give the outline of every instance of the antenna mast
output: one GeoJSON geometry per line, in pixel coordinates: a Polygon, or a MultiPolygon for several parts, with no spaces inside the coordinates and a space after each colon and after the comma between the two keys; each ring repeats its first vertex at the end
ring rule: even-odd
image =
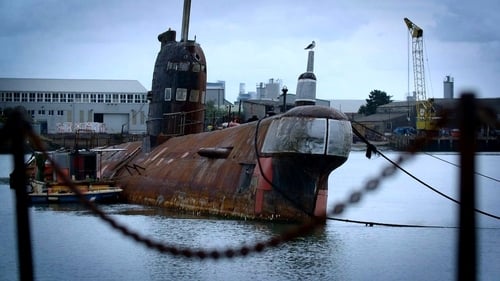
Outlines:
{"type": "Polygon", "coordinates": [[[184,0],[183,15],[182,21],[181,40],[182,42],[186,42],[188,39],[189,24],[190,18],[190,14],[191,0],[184,0]]]}

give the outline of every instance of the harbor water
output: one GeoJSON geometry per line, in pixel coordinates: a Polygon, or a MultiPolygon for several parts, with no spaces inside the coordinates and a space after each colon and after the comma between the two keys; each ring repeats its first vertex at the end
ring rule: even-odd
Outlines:
{"type": "MultiPolygon", "coordinates": [[[[399,170],[395,175],[385,180],[376,190],[363,194],[359,203],[347,206],[343,213],[335,218],[382,223],[424,226],[420,227],[392,227],[376,225],[372,227],[360,224],[331,220],[311,234],[273,248],[267,248],[261,253],[252,253],[246,257],[211,259],[190,259],[157,252],[135,242],[113,229],[84,207],[77,205],[47,205],[30,207],[31,231],[35,280],[294,280],[456,280],[458,205],[429,189],[399,170]]],[[[151,207],[127,204],[110,204],[98,206],[119,222],[149,238],[174,246],[208,250],[236,248],[269,239],[294,225],[182,215],[151,207]]],[[[421,153],[404,164],[403,168],[432,187],[453,198],[458,199],[459,155],[454,153],[421,153]]],[[[353,151],[346,163],[331,174],[329,180],[329,209],[337,202],[343,202],[353,191],[361,189],[370,178],[377,176],[388,163],[383,157],[377,156],[367,159],[362,151],[353,151]]],[[[15,195],[6,181],[0,184],[0,280],[19,280],[18,267],[15,204],[15,195]]],[[[477,213],[477,280],[500,280],[500,221],[477,213]]],[[[476,204],[478,209],[496,216],[500,215],[500,191],[499,174],[500,153],[483,153],[476,156],[476,204]]],[[[10,155],[0,155],[0,177],[7,177],[11,168],[10,155]]],[[[388,151],[384,154],[393,160],[399,154],[388,151]]]]}

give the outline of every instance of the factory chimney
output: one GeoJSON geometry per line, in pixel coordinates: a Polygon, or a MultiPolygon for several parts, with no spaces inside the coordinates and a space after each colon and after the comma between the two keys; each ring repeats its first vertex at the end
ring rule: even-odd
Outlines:
{"type": "Polygon", "coordinates": [[[446,76],[444,81],[443,82],[444,99],[453,99],[454,97],[454,79],[448,75],[449,76],[446,76]]]}

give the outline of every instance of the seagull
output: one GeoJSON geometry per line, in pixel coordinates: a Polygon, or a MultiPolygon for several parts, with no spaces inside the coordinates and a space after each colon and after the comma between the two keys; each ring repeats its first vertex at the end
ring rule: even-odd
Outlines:
{"type": "Polygon", "coordinates": [[[304,49],[306,50],[311,49],[312,50],[315,46],[315,41],[311,41],[313,42],[311,43],[305,48],[304,49]]]}

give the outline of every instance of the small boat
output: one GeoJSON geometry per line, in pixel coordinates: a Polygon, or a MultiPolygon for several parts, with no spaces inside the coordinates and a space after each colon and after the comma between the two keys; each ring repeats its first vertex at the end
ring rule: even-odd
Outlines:
{"type": "MultiPolygon", "coordinates": [[[[27,194],[31,204],[50,203],[75,203],[80,201],[79,196],[74,192],[71,189],[68,185],[56,183],[50,183],[33,179],[30,182],[30,186],[33,191],[27,194]]],[[[122,191],[122,189],[114,186],[97,182],[93,183],[89,181],[87,182],[74,182],[76,187],[81,191],[86,200],[96,202],[111,202],[119,200],[119,195],[122,191]]]]}
{"type": "Polygon", "coordinates": [[[98,151],[57,151],[48,153],[54,163],[58,166],[59,172],[52,166],[52,162],[45,158],[45,154],[40,152],[36,152],[31,163],[33,173],[30,178],[28,184],[28,196],[29,202],[33,204],[48,203],[72,203],[79,202],[80,196],[72,189],[70,185],[77,189],[87,200],[95,202],[113,202],[118,200],[122,189],[116,186],[115,181],[100,178],[100,173],[97,168],[98,166],[98,151]],[[65,178],[71,178],[71,183],[66,182],[65,178]]]}

